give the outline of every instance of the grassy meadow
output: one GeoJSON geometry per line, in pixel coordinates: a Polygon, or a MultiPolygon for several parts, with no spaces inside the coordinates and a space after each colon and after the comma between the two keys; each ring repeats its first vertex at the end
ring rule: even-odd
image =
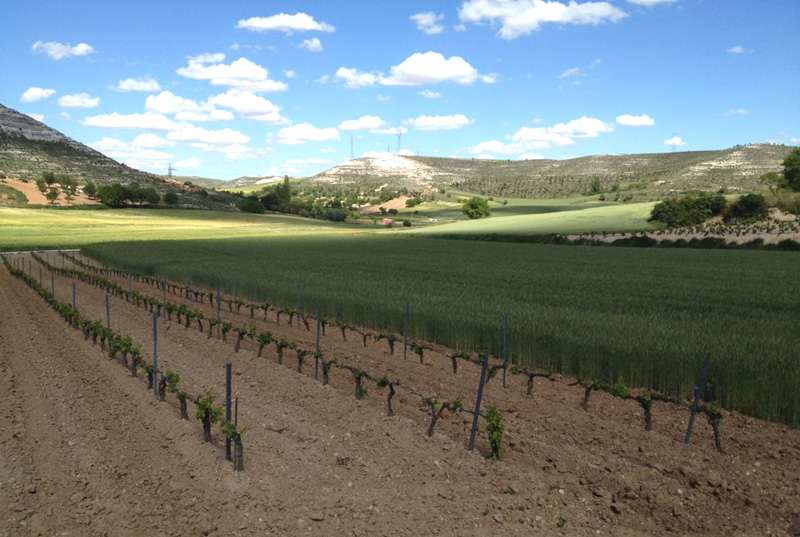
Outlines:
{"type": "Polygon", "coordinates": [[[123,268],[231,290],[235,280],[241,295],[285,306],[295,306],[298,288],[302,289],[301,308],[313,312],[318,306],[328,315],[378,329],[402,330],[404,301],[411,304],[413,337],[441,342],[459,349],[501,351],[501,316],[508,313],[510,354],[513,361],[570,374],[652,388],[673,396],[691,397],[704,352],[712,353],[711,380],[724,407],[795,425],[800,424],[800,340],[795,337],[800,288],[796,275],[800,254],[787,252],[604,248],[480,242],[406,237],[396,233],[373,234],[309,233],[302,235],[277,234],[248,238],[94,244],[84,249],[93,257],[123,268]]]}
{"type": "Polygon", "coordinates": [[[102,209],[89,209],[75,210],[6,208],[0,207],[0,249],[10,250],[20,248],[43,247],[74,247],[96,242],[126,240],[144,241],[164,239],[198,239],[256,237],[271,234],[340,233],[358,229],[353,226],[283,215],[261,215],[200,210],[102,209]]]}

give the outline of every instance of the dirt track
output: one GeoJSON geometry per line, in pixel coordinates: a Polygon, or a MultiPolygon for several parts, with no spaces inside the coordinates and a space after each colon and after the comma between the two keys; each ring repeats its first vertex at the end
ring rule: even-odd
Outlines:
{"type": "MultiPolygon", "coordinates": [[[[708,425],[699,419],[691,447],[681,444],[687,412],[660,403],[654,406],[654,431],[644,432],[636,405],[596,393],[589,413],[579,409],[580,391],[561,382],[537,381],[533,397],[524,397],[524,379],[513,376],[506,391],[495,378],[487,388],[487,403],[498,405],[506,421],[506,455],[500,464],[486,460],[485,430],[480,430],[479,454],[465,452],[470,415],[443,417],[432,440],[424,436],[428,418],[415,395],[398,389],[395,418],[385,418],[385,393],[372,385],[367,400],[355,401],[349,372],[335,371],[331,387],[323,387],[312,378],[313,358],[298,375],[293,352],[287,350],[284,365],[277,365],[273,346],[258,360],[252,342],[245,342],[242,351],[166,320],[159,323],[160,364],[179,373],[183,388],[195,394],[207,388],[223,395],[223,363],[234,362],[234,394],[241,398],[240,422],[250,428],[245,437],[245,473],[236,475],[224,461],[222,444],[204,444],[198,421],[181,422],[174,398],[155,404],[143,381],[135,379],[57,316],[28,288],[0,267],[0,388],[11,396],[0,399],[7,424],[0,434],[0,535],[49,535],[66,531],[73,535],[286,535],[485,535],[489,534],[566,535],[784,535],[800,514],[800,435],[797,431],[726,412],[723,428],[726,455],[715,453],[708,425]]],[[[385,342],[364,348],[355,333],[344,343],[338,330],[330,327],[321,344],[328,355],[337,355],[376,374],[385,373],[424,394],[462,395],[471,407],[478,376],[477,368],[465,366],[454,376],[448,360],[431,354],[421,366],[414,355],[388,357],[385,342]]],[[[112,326],[130,335],[150,355],[150,314],[112,297],[112,326]]],[[[78,309],[92,319],[105,319],[104,292],[79,282],[78,309]]],[[[313,334],[275,323],[273,317],[259,326],[313,348],[313,334]]],[[[63,301],[71,300],[71,281],[58,279],[56,296],[63,301]]],[[[225,314],[238,325],[250,317],[225,314]]],[[[151,286],[140,290],[160,296],[151,286]]]]}

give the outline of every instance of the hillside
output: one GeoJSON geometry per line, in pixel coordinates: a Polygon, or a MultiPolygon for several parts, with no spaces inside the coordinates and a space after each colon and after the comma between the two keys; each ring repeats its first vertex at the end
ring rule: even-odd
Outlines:
{"type": "Polygon", "coordinates": [[[319,174],[313,179],[321,183],[348,184],[361,183],[367,188],[388,183],[391,187],[406,187],[418,190],[426,188],[454,188],[485,195],[524,198],[557,198],[588,193],[620,193],[620,199],[643,200],[659,198],[692,189],[733,192],[759,190],[757,179],[765,172],[780,169],[782,161],[793,147],[769,144],[756,144],[721,150],[647,154],[591,156],[564,160],[532,160],[528,161],[464,159],[392,156],[355,159],[319,174]]]}
{"type": "Polygon", "coordinates": [[[200,189],[184,186],[180,181],[130,168],[24,114],[0,104],[0,173],[24,180],[34,180],[45,170],[74,177],[81,183],[92,181],[98,184],[110,183],[137,184],[154,188],[161,193],[176,192],[182,196],[182,206],[225,209],[233,208],[234,199],[224,194],[209,196],[200,189]]]}

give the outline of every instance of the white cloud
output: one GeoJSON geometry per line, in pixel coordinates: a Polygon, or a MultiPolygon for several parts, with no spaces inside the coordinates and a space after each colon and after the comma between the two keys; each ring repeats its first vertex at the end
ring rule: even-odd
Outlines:
{"type": "Polygon", "coordinates": [[[326,154],[333,154],[337,152],[337,150],[332,148],[321,148],[320,151],[321,153],[326,154]]]}
{"type": "Polygon", "coordinates": [[[104,152],[111,151],[118,151],[125,150],[129,148],[128,144],[120,140],[113,138],[108,137],[104,137],[99,141],[87,144],[92,148],[98,151],[104,152]]]}
{"type": "Polygon", "coordinates": [[[215,146],[227,146],[237,144],[247,144],[251,138],[238,131],[228,128],[217,130],[209,130],[186,123],[180,125],[179,129],[168,133],[167,138],[172,141],[189,143],[197,147],[208,150],[213,150],[215,146]]]}
{"type": "Polygon", "coordinates": [[[741,108],[739,109],[728,109],[725,113],[725,115],[741,115],[745,116],[749,115],[749,111],[747,109],[741,108]]]}
{"type": "Polygon", "coordinates": [[[678,0],[627,0],[629,3],[642,6],[651,7],[658,5],[673,3],[678,0]]]}
{"type": "Polygon", "coordinates": [[[603,63],[603,60],[599,58],[597,58],[590,63],[589,68],[589,69],[593,69],[597,67],[603,63]]]}
{"type": "Polygon", "coordinates": [[[387,95],[383,95],[379,94],[376,98],[378,102],[386,102],[391,100],[393,98],[392,97],[387,95]]]}
{"type": "Polygon", "coordinates": [[[588,24],[597,25],[608,21],[616,22],[628,16],[625,12],[605,1],[580,3],[572,0],[568,3],[545,0],[466,0],[459,10],[459,17],[462,22],[479,24],[485,21],[494,23],[499,21],[501,25],[499,36],[505,39],[513,39],[539,30],[541,25],[546,23],[567,24],[588,24]]]}
{"type": "Polygon", "coordinates": [[[43,114],[31,113],[26,115],[40,122],[43,122],[44,120],[44,116],[43,114]]]}
{"type": "Polygon", "coordinates": [[[540,160],[545,158],[541,155],[536,153],[525,153],[519,156],[519,160],[540,160]]]}
{"type": "Polygon", "coordinates": [[[319,38],[313,37],[315,38],[306,39],[302,41],[298,48],[304,49],[310,52],[319,52],[323,51],[323,47],[321,42],[319,38]]]}
{"type": "Polygon", "coordinates": [[[561,79],[574,76],[579,77],[586,77],[587,75],[583,73],[581,69],[576,67],[565,70],[556,78],[561,79]]]}
{"type": "Polygon", "coordinates": [[[736,45],[726,49],[726,52],[734,54],[741,54],[746,52],[746,50],[743,46],[739,45],[736,45]]]}
{"type": "Polygon", "coordinates": [[[312,141],[326,141],[339,140],[339,131],[332,127],[319,129],[308,123],[303,123],[281,129],[278,133],[278,142],[284,144],[303,144],[312,141]]]}
{"type": "Polygon", "coordinates": [[[665,140],[664,144],[674,148],[679,147],[685,146],[687,144],[678,136],[676,135],[671,138],[667,140],[665,140]]]}
{"type": "Polygon", "coordinates": [[[176,73],[184,77],[199,80],[209,80],[212,85],[223,85],[250,91],[261,92],[283,91],[289,88],[285,83],[271,80],[267,69],[243,57],[228,64],[221,63],[224,59],[224,54],[206,54],[188,59],[188,66],[177,69],[176,73]]]}
{"type": "Polygon", "coordinates": [[[61,96],[58,100],[58,104],[63,107],[72,108],[93,108],[99,106],[100,102],[100,97],[92,97],[86,93],[82,93],[78,94],[61,96]]]}
{"type": "Polygon", "coordinates": [[[391,68],[391,75],[380,82],[385,85],[410,85],[433,84],[451,81],[464,85],[472,84],[480,77],[479,72],[461,57],[453,56],[447,59],[440,53],[430,51],[425,53],[415,53],[401,63],[391,68]]]}
{"type": "Polygon", "coordinates": [[[72,119],[70,114],[68,112],[64,111],[62,111],[59,115],[65,119],[70,120],[72,119]]]}
{"type": "Polygon", "coordinates": [[[341,130],[370,130],[377,129],[384,125],[386,122],[379,117],[366,115],[356,120],[347,120],[341,123],[338,127],[341,130]]]}
{"type": "Polygon", "coordinates": [[[431,99],[437,99],[441,97],[441,95],[439,92],[435,92],[428,89],[421,90],[418,94],[426,98],[431,99]]]}
{"type": "Polygon", "coordinates": [[[157,95],[151,95],[146,99],[145,106],[146,110],[152,112],[175,115],[176,119],[183,121],[200,121],[231,120],[235,118],[232,113],[226,110],[219,110],[211,103],[199,103],[195,101],[178,96],[169,91],[163,91],[157,95]]]}
{"type": "Polygon", "coordinates": [[[132,129],[140,129],[158,131],[171,131],[177,129],[178,125],[164,115],[147,112],[143,114],[120,114],[116,113],[87,117],[81,124],[88,126],[109,128],[132,129]]]}
{"type": "Polygon", "coordinates": [[[410,19],[416,23],[417,29],[428,35],[433,35],[441,33],[444,28],[438,22],[444,19],[444,14],[437,14],[431,11],[431,12],[418,13],[411,16],[410,19]]]}
{"type": "Polygon", "coordinates": [[[286,77],[287,78],[292,79],[296,77],[296,72],[293,70],[284,70],[284,74],[286,77]]]}
{"type": "Polygon", "coordinates": [[[488,83],[496,82],[496,74],[482,75],[463,58],[456,56],[446,58],[440,53],[430,51],[425,53],[414,53],[398,65],[391,67],[391,74],[387,77],[381,72],[370,73],[351,68],[342,67],[338,69],[335,76],[348,88],[356,88],[372,86],[378,84],[390,86],[402,85],[407,86],[442,83],[450,81],[463,85],[469,85],[478,80],[488,83]]]}
{"type": "Polygon", "coordinates": [[[344,87],[354,89],[365,87],[372,86],[379,82],[381,75],[376,75],[371,73],[361,72],[354,68],[350,68],[340,67],[336,72],[335,77],[343,82],[344,87]]]}
{"type": "Polygon", "coordinates": [[[45,53],[52,58],[56,60],[60,60],[64,58],[71,57],[84,56],[96,52],[94,48],[85,43],[80,43],[74,47],[70,45],[57,42],[48,42],[36,41],[31,48],[34,53],[45,53]]]}
{"type": "Polygon", "coordinates": [[[517,154],[524,154],[533,150],[549,149],[555,147],[561,147],[575,144],[575,138],[592,138],[597,137],[602,133],[612,132],[614,127],[612,123],[606,123],[598,119],[584,116],[566,123],[560,123],[550,127],[523,127],[510,137],[511,143],[506,143],[495,140],[483,142],[468,149],[470,153],[475,154],[491,152],[510,155],[517,154]]]}
{"type": "Polygon", "coordinates": [[[161,88],[157,81],[151,78],[140,78],[136,79],[132,78],[120,80],[114,89],[121,92],[141,91],[148,92],[152,92],[159,91],[161,88]]]}
{"type": "Polygon", "coordinates": [[[485,160],[495,160],[495,156],[491,154],[487,153],[480,153],[482,154],[478,154],[475,158],[485,160]]]}
{"type": "Polygon", "coordinates": [[[281,108],[268,100],[249,91],[245,91],[237,89],[231,89],[228,92],[211,97],[208,101],[209,104],[231,109],[235,111],[239,116],[247,119],[263,121],[274,124],[285,124],[289,121],[280,114],[281,108]]]}
{"type": "Polygon", "coordinates": [[[20,99],[21,102],[36,102],[41,100],[46,99],[56,93],[56,90],[52,89],[48,89],[36,87],[31,87],[23,93],[20,99]]]}
{"type": "Polygon", "coordinates": [[[412,127],[417,130],[429,131],[444,130],[456,130],[474,123],[474,121],[461,114],[446,116],[429,116],[423,115],[413,119],[404,120],[404,124],[412,127]]]}
{"type": "Polygon", "coordinates": [[[646,114],[640,116],[636,116],[628,114],[624,114],[616,118],[616,122],[620,125],[625,126],[650,126],[655,124],[655,121],[646,114]]]}
{"type": "Polygon", "coordinates": [[[292,15],[281,13],[268,17],[253,17],[243,20],[239,20],[236,27],[242,29],[258,32],[269,31],[281,31],[290,36],[293,32],[313,31],[335,32],[335,27],[324,22],[316,22],[313,17],[305,13],[297,13],[292,15]]]}
{"type": "Polygon", "coordinates": [[[176,168],[194,168],[199,167],[202,163],[201,159],[194,157],[190,157],[190,158],[176,162],[176,168]]]}
{"type": "Polygon", "coordinates": [[[175,141],[167,140],[157,135],[150,133],[144,133],[137,136],[134,140],[131,145],[138,148],[149,148],[147,149],[161,148],[169,146],[175,146],[175,141]]]}

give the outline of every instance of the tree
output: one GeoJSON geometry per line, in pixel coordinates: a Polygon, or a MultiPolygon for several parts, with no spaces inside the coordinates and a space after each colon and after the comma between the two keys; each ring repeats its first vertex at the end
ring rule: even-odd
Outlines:
{"type": "Polygon", "coordinates": [[[77,192],[78,185],[77,181],[73,178],[69,176],[59,176],[59,183],[64,191],[66,196],[67,201],[72,201],[72,200],[77,192]]]}
{"type": "Polygon", "coordinates": [[[773,171],[764,174],[759,178],[758,182],[766,186],[777,200],[778,199],[780,190],[788,186],[788,182],[785,176],[778,172],[773,171]]]}
{"type": "Polygon", "coordinates": [[[163,199],[163,203],[169,206],[177,206],[179,203],[179,199],[177,195],[173,192],[169,192],[164,194],[163,199]]]}
{"type": "Polygon", "coordinates": [[[477,219],[490,216],[491,212],[488,201],[479,197],[473,197],[463,203],[462,212],[471,219],[477,219]]]}
{"type": "Polygon", "coordinates": [[[764,197],[759,194],[747,194],[742,196],[727,209],[726,216],[726,220],[740,220],[744,221],[761,220],[768,216],[768,206],[764,197]]]}
{"type": "Polygon", "coordinates": [[[800,191],[800,148],[796,148],[789,154],[783,162],[783,176],[788,185],[795,191],[800,191]]]}
{"type": "Polygon", "coordinates": [[[53,171],[46,171],[42,173],[42,177],[45,182],[49,186],[55,183],[56,181],[56,177],[53,171]]]}
{"type": "Polygon", "coordinates": [[[93,198],[97,193],[97,187],[95,183],[91,181],[89,181],[83,186],[83,191],[88,197],[93,198]]]}
{"type": "Polygon", "coordinates": [[[42,194],[42,195],[46,195],[48,189],[48,185],[46,182],[44,178],[40,177],[36,179],[36,185],[38,189],[42,194]]]}
{"type": "Polygon", "coordinates": [[[56,187],[51,187],[47,193],[46,196],[50,204],[54,204],[58,197],[60,193],[59,189],[56,187]]]}

